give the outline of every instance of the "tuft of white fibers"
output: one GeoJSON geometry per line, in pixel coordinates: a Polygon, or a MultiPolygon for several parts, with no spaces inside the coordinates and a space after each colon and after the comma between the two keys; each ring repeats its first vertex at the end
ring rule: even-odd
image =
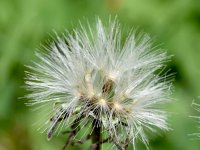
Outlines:
{"type": "MultiPolygon", "coordinates": [[[[192,105],[196,111],[197,110],[199,113],[200,111],[200,104],[199,104],[195,102],[193,102],[192,105]]],[[[200,132],[198,133],[198,132],[196,133],[188,134],[195,137],[200,138],[200,132]]],[[[197,121],[200,125],[200,116],[190,116],[193,118],[197,119],[197,121]]],[[[200,129],[200,126],[197,128],[200,129]]]]}
{"type": "Polygon", "coordinates": [[[153,46],[150,37],[146,34],[136,34],[131,32],[122,45],[122,40],[120,26],[117,20],[111,20],[108,26],[104,26],[99,18],[96,23],[96,29],[93,29],[88,25],[87,29],[82,26],[71,34],[60,36],[46,49],[46,53],[36,52],[37,57],[40,59],[40,63],[34,63],[34,67],[30,66],[31,71],[27,71],[26,81],[27,89],[32,92],[26,96],[30,99],[29,105],[36,105],[39,110],[44,111],[46,107],[44,129],[47,133],[49,138],[62,129],[72,128],[75,123],[77,128],[88,127],[89,133],[93,132],[94,127],[101,127],[101,138],[106,137],[118,147],[125,143],[131,143],[135,146],[136,140],[141,140],[148,148],[149,144],[146,132],[156,132],[157,129],[168,130],[167,115],[160,105],[170,101],[170,92],[171,82],[163,71],[165,68],[165,62],[169,60],[170,56],[167,56],[166,52],[153,46]]]}

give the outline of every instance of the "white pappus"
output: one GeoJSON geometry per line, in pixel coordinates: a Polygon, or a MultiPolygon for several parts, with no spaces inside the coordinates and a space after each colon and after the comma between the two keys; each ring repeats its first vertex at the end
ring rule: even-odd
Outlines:
{"type": "Polygon", "coordinates": [[[120,145],[132,143],[135,147],[135,140],[139,139],[148,147],[148,139],[146,135],[146,131],[156,132],[156,129],[168,130],[167,117],[166,112],[159,106],[171,100],[169,99],[171,82],[166,75],[162,75],[165,67],[165,63],[170,58],[165,51],[156,48],[152,46],[152,42],[147,34],[141,34],[137,35],[131,32],[122,45],[122,40],[120,26],[117,20],[110,21],[108,26],[104,26],[101,20],[98,18],[95,30],[88,26],[87,30],[82,26],[71,34],[59,37],[46,49],[46,53],[38,52],[36,54],[41,61],[29,67],[32,71],[27,71],[26,81],[27,89],[32,92],[26,96],[30,99],[30,105],[38,105],[38,108],[43,109],[48,106],[53,106],[46,113],[45,131],[47,131],[49,139],[61,128],[71,128],[77,129],[87,125],[91,130],[89,134],[97,127],[101,128],[101,138],[106,135],[110,142],[114,142],[115,146],[120,150],[120,145]]]}
{"type": "MultiPolygon", "coordinates": [[[[193,108],[199,112],[200,112],[200,104],[195,102],[192,102],[192,104],[193,108]]],[[[195,133],[189,134],[191,136],[195,137],[200,138],[200,132],[195,133]]],[[[197,120],[197,121],[200,125],[200,116],[189,116],[197,120]]],[[[197,128],[200,129],[200,126],[197,128]]]]}

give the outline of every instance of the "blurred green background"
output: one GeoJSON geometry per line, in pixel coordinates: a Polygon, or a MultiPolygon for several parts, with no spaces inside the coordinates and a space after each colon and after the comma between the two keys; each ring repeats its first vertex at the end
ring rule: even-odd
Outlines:
{"type": "MultiPolygon", "coordinates": [[[[150,34],[157,43],[167,50],[170,55],[174,55],[171,62],[168,65],[172,72],[176,72],[174,84],[173,96],[175,100],[165,108],[171,112],[169,121],[173,130],[165,133],[160,132],[158,136],[150,135],[150,145],[153,150],[200,150],[200,140],[187,134],[198,132],[198,127],[197,120],[187,117],[193,115],[200,115],[191,106],[192,101],[199,102],[198,95],[200,95],[200,0],[50,0],[0,0],[0,150],[60,150],[64,143],[67,135],[61,135],[55,138],[51,141],[47,141],[46,136],[37,131],[37,127],[33,125],[37,118],[34,113],[30,111],[30,108],[25,106],[26,99],[18,99],[27,93],[23,87],[24,83],[24,75],[25,65],[30,65],[32,60],[36,60],[34,53],[35,49],[40,47],[40,44],[45,44],[48,39],[53,35],[53,30],[62,33],[66,29],[70,31],[77,26],[78,22],[87,18],[89,22],[93,24],[97,16],[106,21],[108,20],[109,15],[114,16],[117,14],[120,22],[126,28],[138,28],[150,34]]],[[[73,148],[67,149],[87,149],[87,144],[73,148]]],[[[145,149],[143,145],[138,142],[138,150],[145,149]]]]}

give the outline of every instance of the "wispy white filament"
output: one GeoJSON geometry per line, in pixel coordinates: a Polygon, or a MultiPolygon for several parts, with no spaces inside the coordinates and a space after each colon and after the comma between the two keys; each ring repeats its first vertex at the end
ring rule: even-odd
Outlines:
{"type": "MultiPolygon", "coordinates": [[[[193,102],[192,105],[196,111],[197,110],[199,113],[200,111],[200,104],[193,102]]],[[[195,136],[199,138],[200,138],[200,133],[197,132],[197,133],[190,134],[190,135],[195,136]]],[[[191,117],[197,119],[198,123],[200,124],[200,116],[193,116],[191,117]]],[[[200,130],[200,126],[198,127],[200,130]]]]}
{"type": "Polygon", "coordinates": [[[127,141],[132,142],[135,146],[135,140],[139,139],[148,146],[148,139],[146,136],[146,131],[150,131],[155,132],[157,127],[163,130],[168,130],[168,126],[166,120],[166,113],[160,108],[158,104],[163,104],[169,100],[170,82],[166,80],[166,76],[160,75],[168,58],[163,50],[152,48],[151,40],[147,34],[142,34],[136,37],[134,33],[130,34],[123,44],[122,43],[120,27],[117,21],[110,22],[109,27],[104,27],[99,18],[96,25],[96,30],[92,30],[89,26],[89,31],[83,28],[79,30],[75,30],[73,34],[57,38],[56,42],[52,43],[45,54],[39,52],[35,54],[40,58],[41,62],[35,63],[35,67],[29,67],[33,71],[27,72],[27,80],[26,82],[28,90],[32,91],[27,97],[31,99],[30,105],[39,105],[42,109],[48,105],[52,106],[52,109],[48,110],[46,120],[51,119],[48,123],[47,133],[52,132],[54,128],[66,128],[72,124],[75,119],[80,116],[84,116],[79,124],[84,126],[93,120],[99,120],[102,126],[102,133],[105,133],[119,144],[127,141]]]}

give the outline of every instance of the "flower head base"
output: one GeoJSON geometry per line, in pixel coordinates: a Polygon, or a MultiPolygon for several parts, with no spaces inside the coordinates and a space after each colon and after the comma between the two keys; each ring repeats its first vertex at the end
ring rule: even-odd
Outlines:
{"type": "Polygon", "coordinates": [[[47,128],[48,136],[50,139],[59,127],[66,128],[70,127],[78,132],[81,126],[93,126],[90,133],[92,134],[94,128],[100,128],[102,134],[105,133],[109,141],[113,141],[118,148],[123,144],[134,143],[135,139],[139,139],[148,146],[148,140],[144,131],[145,130],[155,131],[155,127],[165,130],[167,130],[166,116],[165,112],[157,108],[156,105],[168,101],[169,87],[169,81],[166,81],[166,77],[155,75],[155,72],[162,71],[164,62],[168,59],[165,52],[152,48],[149,36],[145,34],[136,38],[134,34],[131,34],[122,45],[119,24],[115,21],[110,24],[108,28],[104,27],[100,19],[98,19],[95,32],[90,29],[89,35],[84,28],[77,30],[72,34],[61,38],[57,36],[57,42],[51,44],[48,50],[49,54],[43,54],[37,53],[37,56],[41,59],[41,63],[36,63],[34,67],[30,67],[33,71],[27,73],[27,83],[28,89],[32,91],[27,97],[32,99],[30,104],[35,105],[44,105],[48,104],[54,106],[52,110],[50,119],[47,124],[50,126],[47,128]]]}

